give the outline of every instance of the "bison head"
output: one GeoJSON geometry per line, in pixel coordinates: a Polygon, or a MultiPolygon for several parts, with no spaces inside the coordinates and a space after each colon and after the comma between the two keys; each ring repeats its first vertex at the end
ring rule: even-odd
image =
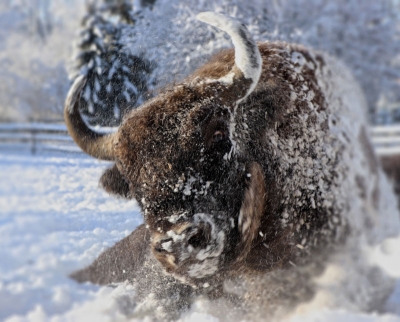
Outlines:
{"type": "Polygon", "coordinates": [[[260,77],[262,64],[259,50],[245,26],[233,19],[220,14],[202,13],[198,18],[227,32],[232,38],[236,53],[224,52],[180,84],[165,90],[157,96],[129,114],[115,133],[106,135],[95,133],[87,127],[79,112],[79,98],[85,81],[84,77],[77,78],[68,95],[65,111],[65,118],[70,134],[83,150],[96,158],[115,161],[115,165],[104,173],[101,182],[105,190],[130,198],[135,198],[141,206],[146,224],[151,233],[151,246],[153,254],[167,271],[186,283],[194,285],[203,285],[211,279],[224,274],[224,268],[245,260],[265,206],[266,185],[263,172],[259,164],[243,152],[244,141],[238,128],[236,115],[242,101],[254,90],[260,77]]]}

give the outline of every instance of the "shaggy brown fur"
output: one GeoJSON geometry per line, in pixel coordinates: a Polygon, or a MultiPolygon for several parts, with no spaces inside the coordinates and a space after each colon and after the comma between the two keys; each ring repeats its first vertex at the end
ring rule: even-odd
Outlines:
{"type": "Polygon", "coordinates": [[[384,170],[390,179],[393,181],[394,185],[395,192],[397,196],[398,200],[398,205],[400,205],[400,155],[397,154],[395,155],[382,156],[380,159],[384,170]]]}
{"type": "Polygon", "coordinates": [[[130,278],[135,278],[135,274],[143,265],[146,255],[149,251],[150,232],[141,224],[137,229],[128,236],[116,244],[111,248],[102,253],[91,265],[84,269],[72,274],[70,276],[79,282],[91,281],[90,282],[103,285],[114,283],[122,282],[130,278]]]}
{"type": "MultiPolygon", "coordinates": [[[[221,294],[223,281],[229,278],[234,279],[244,273],[251,276],[305,263],[322,248],[327,252],[344,240],[348,231],[348,223],[345,214],[349,206],[341,191],[349,171],[343,156],[350,151],[347,145],[350,140],[340,122],[340,104],[331,91],[334,86],[324,80],[333,75],[323,56],[301,46],[282,43],[266,42],[258,45],[262,60],[261,76],[254,90],[247,94],[253,80],[244,78],[234,64],[234,50],[226,50],[218,54],[182,83],[164,91],[127,116],[117,132],[111,136],[96,138],[84,126],[73,98],[65,113],[68,126],[78,144],[89,153],[97,157],[112,158],[116,164],[103,175],[100,183],[109,192],[137,200],[144,215],[145,225],[99,257],[90,267],[72,275],[76,280],[102,283],[117,282],[127,277],[131,280],[143,273],[144,267],[154,267],[154,276],[160,276],[161,267],[170,279],[190,292],[202,292],[215,295],[221,294]],[[232,70],[235,71],[231,84],[218,80],[232,70]],[[92,151],[103,146],[104,152],[92,151]]],[[[370,148],[367,137],[362,144],[364,154],[370,148]]]]}
{"type": "MultiPolygon", "coordinates": [[[[164,92],[127,116],[113,140],[116,165],[102,176],[101,184],[107,191],[124,196],[133,196],[143,208],[145,220],[154,239],[172,230],[181,231],[194,213],[222,212],[231,219],[233,228],[227,218],[221,221],[219,228],[227,232],[224,262],[218,269],[219,274],[251,270],[264,271],[284,266],[289,260],[296,261],[296,254],[301,254],[301,248],[296,247],[305,238],[310,238],[320,233],[330,216],[317,213],[332,213],[330,209],[306,207],[301,207],[290,225],[281,225],[283,183],[279,182],[280,160],[275,155],[266,135],[267,131],[273,131],[285,139],[292,135],[296,116],[308,109],[307,102],[298,100],[293,111],[290,93],[299,92],[304,83],[315,93],[312,101],[319,110],[326,109],[323,93],[318,87],[315,72],[323,57],[312,58],[306,48],[282,43],[263,43],[259,47],[263,60],[263,71],[258,85],[245,102],[239,105],[236,119],[241,153],[233,160],[223,160],[233,145],[229,136],[230,119],[235,99],[229,101],[215,94],[223,90],[223,85],[203,83],[199,80],[207,78],[219,78],[233,67],[234,50],[227,50],[217,55],[180,85],[164,92]],[[288,60],[292,52],[301,53],[314,68],[303,67],[303,82],[293,77],[293,67],[288,60]],[[190,195],[184,194],[184,186],[191,176],[196,176],[190,195]],[[182,223],[173,223],[170,218],[184,213],[182,223]],[[247,128],[242,131],[243,118],[246,118],[247,128]],[[295,229],[300,220],[303,229],[295,229]],[[214,182],[206,190],[206,182],[214,182]],[[247,231],[242,230],[242,226],[248,226],[247,231]]],[[[186,270],[196,262],[178,263],[178,257],[183,255],[177,250],[169,253],[158,246],[155,254],[169,272],[188,280],[186,270]]],[[[207,238],[203,229],[191,237],[192,241],[207,238]]],[[[320,237],[320,244],[335,232],[329,228],[330,233],[320,237]]],[[[195,284],[205,284],[205,279],[200,277],[195,284]]],[[[209,223],[202,223],[204,227],[210,230],[209,223]]]]}

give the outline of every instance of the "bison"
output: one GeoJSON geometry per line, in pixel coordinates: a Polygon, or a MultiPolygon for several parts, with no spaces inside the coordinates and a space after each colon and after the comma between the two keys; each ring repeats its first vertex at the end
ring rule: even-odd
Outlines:
{"type": "Polygon", "coordinates": [[[365,230],[384,225],[378,215],[382,208],[380,188],[382,182],[379,165],[371,147],[364,117],[365,102],[360,89],[346,68],[331,57],[299,45],[280,42],[255,43],[245,26],[235,19],[221,14],[206,12],[198,15],[198,19],[224,31],[231,37],[235,49],[223,50],[180,83],[164,88],[156,96],[128,114],[116,132],[111,134],[99,134],[90,129],[83,120],[79,111],[80,95],[87,79],[82,76],[75,80],[67,97],[64,114],[69,133],[82,150],[93,157],[114,162],[113,166],[105,171],[100,180],[102,187],[110,193],[127,198],[135,198],[143,213],[144,223],[129,236],[104,253],[90,266],[71,275],[77,280],[103,284],[143,278],[142,290],[147,288],[149,275],[173,287],[180,285],[181,294],[206,294],[218,296],[223,292],[224,281],[242,276],[253,276],[304,265],[317,254],[324,256],[365,230]]]}

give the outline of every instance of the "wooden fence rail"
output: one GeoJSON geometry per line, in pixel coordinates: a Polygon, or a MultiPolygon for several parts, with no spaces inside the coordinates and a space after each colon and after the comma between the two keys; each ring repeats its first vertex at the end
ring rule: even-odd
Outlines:
{"type": "Polygon", "coordinates": [[[383,126],[378,126],[372,127],[371,133],[374,146],[377,154],[381,156],[400,155],[400,125],[396,124],[397,125],[383,126]]]}
{"type": "Polygon", "coordinates": [[[32,154],[36,154],[40,152],[47,151],[69,152],[74,153],[81,153],[81,151],[76,145],[68,134],[65,124],[31,123],[2,123],[0,126],[0,151],[15,150],[29,150],[32,154]]]}

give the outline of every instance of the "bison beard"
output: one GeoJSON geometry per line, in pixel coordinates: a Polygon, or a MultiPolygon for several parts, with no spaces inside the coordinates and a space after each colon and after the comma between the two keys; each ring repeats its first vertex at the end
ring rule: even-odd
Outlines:
{"type": "MultiPolygon", "coordinates": [[[[246,28],[235,19],[214,13],[201,13],[198,18],[225,31],[232,37],[235,49],[221,52],[181,83],[164,91],[127,116],[115,134],[103,135],[95,133],[87,127],[80,116],[78,103],[84,77],[75,80],[67,99],[64,115],[70,134],[84,151],[97,158],[115,161],[115,165],[102,175],[101,184],[106,191],[124,197],[137,199],[143,213],[145,224],[101,255],[92,265],[71,275],[76,281],[106,284],[128,280],[136,284],[140,294],[156,293],[159,298],[167,298],[174,293],[179,299],[163,306],[179,310],[188,306],[192,295],[207,294],[213,299],[224,294],[232,299],[243,295],[228,295],[226,281],[285,271],[290,271],[298,267],[314,267],[316,272],[322,270],[319,264],[336,248],[344,244],[348,235],[356,235],[364,228],[349,216],[356,206],[351,200],[355,196],[367,204],[379,192],[376,170],[368,172],[371,180],[360,179],[366,173],[350,164],[367,164],[371,158],[369,138],[359,141],[360,134],[365,132],[360,116],[364,107],[362,94],[350,75],[339,63],[326,56],[298,45],[276,42],[255,44],[246,28]]],[[[310,285],[293,297],[309,299],[310,285]]],[[[365,211],[365,219],[372,218],[376,203],[365,211]]],[[[308,271],[301,276],[305,281],[313,275],[308,271]]],[[[292,290],[301,286],[296,282],[292,290]]]]}

